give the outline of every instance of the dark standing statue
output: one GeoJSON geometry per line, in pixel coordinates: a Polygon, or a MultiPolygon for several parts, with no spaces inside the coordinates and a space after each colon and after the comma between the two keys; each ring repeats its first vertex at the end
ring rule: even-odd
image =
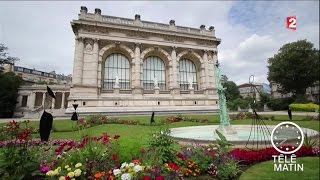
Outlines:
{"type": "Polygon", "coordinates": [[[40,122],[40,133],[41,141],[48,141],[52,127],[53,122],[53,118],[52,114],[48,113],[49,112],[44,111],[41,117],[40,122]]]}
{"type": "Polygon", "coordinates": [[[77,121],[78,119],[78,115],[76,111],[78,106],[78,104],[76,104],[76,100],[74,100],[74,102],[73,106],[75,111],[73,113],[71,119],[73,121],[77,121]]]}
{"type": "Polygon", "coordinates": [[[155,123],[154,116],[155,113],[153,111],[152,114],[150,121],[150,124],[155,123]]]}
{"type": "MultiPolygon", "coordinates": [[[[45,107],[44,106],[44,111],[40,119],[39,129],[40,133],[41,141],[48,141],[49,139],[50,134],[52,127],[53,122],[53,118],[52,114],[45,111],[45,107]]],[[[55,99],[56,98],[52,90],[47,86],[47,94],[50,96],[55,99]]]]}
{"type": "Polygon", "coordinates": [[[288,108],[288,113],[289,119],[291,122],[292,118],[292,113],[290,108],[288,108]]]}

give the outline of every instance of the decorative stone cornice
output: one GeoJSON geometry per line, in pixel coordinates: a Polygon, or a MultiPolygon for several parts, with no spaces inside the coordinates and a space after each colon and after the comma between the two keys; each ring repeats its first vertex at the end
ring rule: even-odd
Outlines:
{"type": "Polygon", "coordinates": [[[88,13],[87,7],[81,7],[81,15],[78,20],[75,20],[71,23],[75,31],[75,24],[82,24],[91,23],[100,26],[113,26],[113,27],[117,26],[121,29],[127,29],[123,27],[131,27],[135,29],[138,28],[142,32],[147,32],[154,31],[176,33],[180,36],[184,37],[189,36],[193,36],[197,39],[202,37],[206,39],[210,38],[211,39],[219,42],[222,40],[215,38],[214,26],[212,26],[207,30],[204,25],[201,25],[200,28],[195,28],[179,26],[176,26],[174,20],[170,20],[169,24],[158,23],[156,22],[142,21],[140,15],[136,14],[134,19],[102,15],[100,9],[95,9],[95,13],[88,13]]]}

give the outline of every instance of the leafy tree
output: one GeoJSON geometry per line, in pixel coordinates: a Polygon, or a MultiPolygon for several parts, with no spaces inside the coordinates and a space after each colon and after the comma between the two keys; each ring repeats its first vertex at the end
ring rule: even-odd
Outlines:
{"type": "Polygon", "coordinates": [[[23,81],[21,77],[16,75],[12,72],[8,72],[6,73],[0,73],[0,85],[1,83],[0,90],[0,117],[12,117],[15,108],[16,102],[17,104],[18,90],[19,86],[23,83],[23,81]]]}
{"type": "Polygon", "coordinates": [[[306,40],[297,40],[299,41],[289,43],[282,46],[279,50],[277,54],[272,57],[268,59],[269,64],[268,68],[269,70],[268,75],[268,79],[270,82],[274,82],[280,85],[280,93],[287,93],[291,92],[295,95],[301,95],[305,94],[306,89],[314,84],[319,78],[319,50],[315,49],[312,43],[306,40]]]}
{"type": "Polygon", "coordinates": [[[236,84],[232,81],[227,81],[221,85],[224,85],[222,86],[226,88],[225,92],[226,96],[226,98],[228,101],[236,99],[240,97],[240,93],[238,88],[236,84]]]}
{"type": "Polygon", "coordinates": [[[12,117],[17,101],[18,93],[18,89],[19,87],[23,82],[22,78],[16,75],[12,72],[4,73],[2,71],[2,66],[5,64],[14,64],[17,60],[18,62],[19,58],[8,56],[7,47],[0,43],[0,117],[12,117]]]}
{"type": "Polygon", "coordinates": [[[1,67],[5,64],[13,64],[17,61],[19,61],[19,58],[15,57],[8,56],[8,51],[7,53],[8,48],[2,44],[0,42],[0,72],[3,68],[1,67]]]}

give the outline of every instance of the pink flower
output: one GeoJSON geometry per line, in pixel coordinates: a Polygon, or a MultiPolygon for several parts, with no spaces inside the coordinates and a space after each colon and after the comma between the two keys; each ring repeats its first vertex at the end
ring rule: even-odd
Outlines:
{"type": "Polygon", "coordinates": [[[49,166],[45,165],[41,166],[40,166],[39,170],[43,173],[45,173],[51,170],[51,168],[49,166]]]}

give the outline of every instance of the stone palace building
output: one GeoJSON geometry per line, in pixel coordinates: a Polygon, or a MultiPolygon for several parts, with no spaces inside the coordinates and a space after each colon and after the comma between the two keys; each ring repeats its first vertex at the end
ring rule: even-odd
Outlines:
{"type": "Polygon", "coordinates": [[[217,47],[222,40],[215,37],[215,31],[213,25],[207,29],[204,24],[197,28],[177,26],[173,19],[167,24],[145,21],[141,20],[140,15],[136,15],[133,19],[101,15],[101,9],[95,9],[94,13],[89,13],[86,7],[82,6],[77,20],[73,20],[71,24],[75,37],[74,63],[73,67],[72,82],[68,93],[66,113],[68,114],[73,112],[72,104],[79,104],[77,111],[81,113],[108,113],[115,114],[119,113],[134,114],[156,111],[162,113],[201,112],[212,112],[218,109],[218,102],[214,74],[214,66],[217,61],[217,47]]]}

